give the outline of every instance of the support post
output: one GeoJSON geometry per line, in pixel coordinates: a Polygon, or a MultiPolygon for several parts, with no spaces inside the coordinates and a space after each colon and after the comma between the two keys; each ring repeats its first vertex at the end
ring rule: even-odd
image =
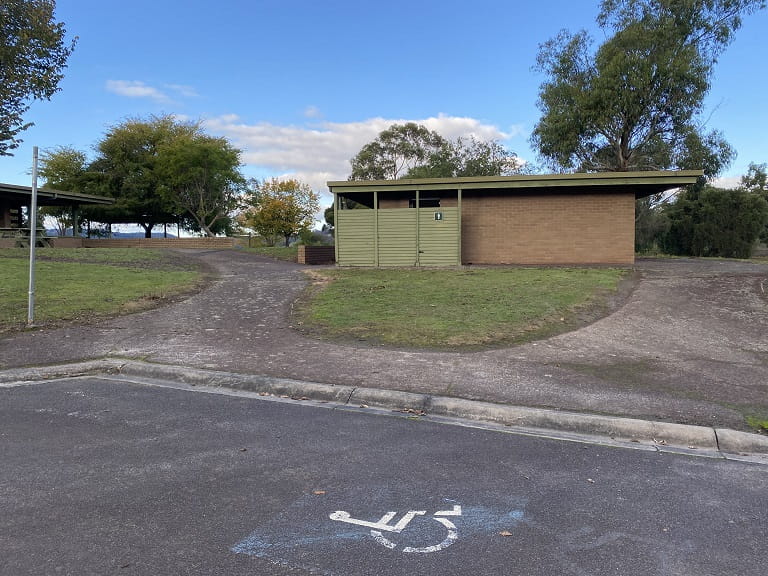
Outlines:
{"type": "Polygon", "coordinates": [[[416,211],[416,259],[415,266],[420,267],[420,192],[417,187],[416,192],[415,200],[416,208],[415,213],[416,211]]]}
{"type": "Polygon", "coordinates": [[[72,208],[73,230],[73,237],[80,237],[80,233],[81,231],[79,225],[79,209],[78,211],[79,206],[77,204],[73,204],[72,208]]]}
{"type": "Polygon", "coordinates": [[[335,260],[337,267],[339,264],[339,244],[338,240],[339,234],[339,223],[340,201],[339,195],[332,191],[334,198],[333,207],[334,211],[334,244],[335,260]]]}
{"type": "Polygon", "coordinates": [[[379,255],[379,212],[378,191],[374,190],[374,196],[373,200],[374,206],[374,263],[375,267],[379,267],[380,260],[379,255]]]}
{"type": "Polygon", "coordinates": [[[457,226],[457,232],[458,236],[457,240],[458,246],[458,259],[457,266],[460,268],[462,265],[462,189],[460,186],[457,191],[457,205],[458,209],[457,226]]]}

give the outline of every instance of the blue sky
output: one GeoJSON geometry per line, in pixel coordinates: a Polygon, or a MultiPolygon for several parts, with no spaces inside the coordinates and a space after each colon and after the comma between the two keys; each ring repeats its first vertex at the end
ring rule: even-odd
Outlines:
{"type": "MultiPolygon", "coordinates": [[[[422,0],[374,2],[339,0],[221,0],[214,2],[165,0],[120,2],[85,0],[58,0],[57,16],[79,40],[58,94],[49,102],[35,102],[25,118],[37,124],[22,135],[25,142],[13,157],[0,157],[0,183],[29,184],[33,144],[44,150],[65,144],[89,152],[108,127],[128,118],[167,113],[202,121],[208,132],[227,137],[243,151],[244,173],[257,177],[295,175],[327,194],[324,181],[348,177],[350,158],[381,131],[396,121],[418,121],[448,137],[472,134],[500,140],[523,159],[536,160],[527,140],[540,114],[535,104],[542,77],[531,70],[539,45],[563,29],[591,29],[599,42],[603,36],[594,23],[598,2],[559,0],[519,3],[497,0],[422,0]]],[[[718,65],[707,107],[707,127],[721,129],[740,154],[725,176],[737,180],[751,162],[768,162],[765,60],[768,56],[768,11],[749,17],[718,65]]]]}

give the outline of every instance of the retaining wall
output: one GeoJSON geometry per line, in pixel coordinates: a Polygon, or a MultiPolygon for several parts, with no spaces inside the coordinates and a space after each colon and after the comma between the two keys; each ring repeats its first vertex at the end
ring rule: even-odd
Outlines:
{"type": "Polygon", "coordinates": [[[159,249],[163,248],[214,249],[234,248],[234,239],[226,237],[177,238],[129,238],[95,239],[67,237],[55,237],[50,239],[51,245],[56,248],[152,248],[159,249]]]}
{"type": "Polygon", "coordinates": [[[331,264],[335,262],[335,246],[312,246],[300,245],[298,248],[297,262],[301,264],[331,264]]]}

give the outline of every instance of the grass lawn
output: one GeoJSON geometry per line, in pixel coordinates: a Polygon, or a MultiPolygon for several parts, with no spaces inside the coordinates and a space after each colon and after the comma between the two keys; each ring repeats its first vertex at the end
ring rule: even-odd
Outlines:
{"type": "MultiPolygon", "coordinates": [[[[196,267],[183,260],[162,251],[126,249],[38,249],[37,253],[35,303],[35,323],[56,323],[62,321],[84,321],[95,317],[121,314],[149,308],[161,303],[167,298],[194,290],[200,283],[202,274],[196,267]]],[[[23,328],[27,318],[29,268],[28,249],[0,250],[0,332],[23,328]]]]}
{"type": "Polygon", "coordinates": [[[609,297],[615,293],[626,271],[614,269],[485,268],[468,270],[346,269],[313,270],[314,285],[298,308],[302,326],[308,331],[325,337],[360,340],[400,347],[452,349],[478,348],[516,343],[568,330],[586,318],[594,318],[606,309],[609,297]]]}

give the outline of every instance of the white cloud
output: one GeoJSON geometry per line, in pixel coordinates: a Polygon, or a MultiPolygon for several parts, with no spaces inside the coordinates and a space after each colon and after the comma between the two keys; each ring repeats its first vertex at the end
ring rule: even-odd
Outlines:
{"type": "Polygon", "coordinates": [[[319,108],[315,106],[310,105],[305,108],[304,113],[305,117],[310,118],[321,118],[322,114],[319,108]]]}
{"type": "Polygon", "coordinates": [[[165,87],[170,90],[176,93],[180,96],[186,98],[195,98],[200,97],[196,90],[192,87],[187,85],[173,84],[166,84],[165,87]]]}
{"type": "Polygon", "coordinates": [[[267,123],[245,124],[235,114],[206,119],[203,124],[209,131],[226,137],[243,151],[243,161],[247,166],[270,172],[272,176],[289,176],[298,178],[308,183],[317,191],[327,191],[326,182],[330,180],[346,180],[351,170],[349,161],[363,146],[377,137],[379,133],[395,123],[417,122],[449,139],[472,136],[487,140],[494,139],[505,140],[513,135],[472,118],[441,115],[424,119],[396,119],[374,118],[358,122],[342,123],[324,122],[309,126],[286,126],[267,123]]]}
{"type": "Polygon", "coordinates": [[[149,98],[159,102],[169,102],[170,98],[166,94],[159,90],[140,81],[112,80],[106,81],[106,90],[117,95],[133,98],[149,98]]]}
{"type": "Polygon", "coordinates": [[[716,187],[727,189],[735,189],[739,187],[741,182],[741,177],[737,176],[726,176],[724,177],[719,177],[714,179],[713,184],[716,187]]]}

